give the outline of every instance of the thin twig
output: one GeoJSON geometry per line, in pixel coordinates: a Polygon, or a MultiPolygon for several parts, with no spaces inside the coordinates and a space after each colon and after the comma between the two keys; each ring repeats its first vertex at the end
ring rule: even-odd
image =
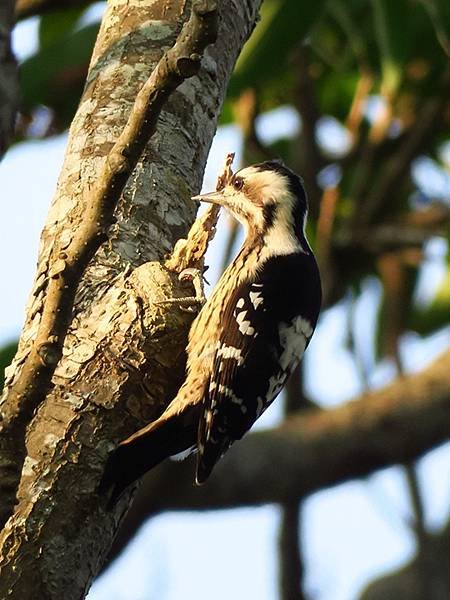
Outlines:
{"type": "MultiPolygon", "coordinates": [[[[360,202],[355,221],[357,227],[372,222],[376,219],[383,207],[389,200],[394,190],[398,188],[399,183],[409,172],[408,167],[413,159],[425,144],[430,134],[438,125],[447,100],[447,96],[450,79],[450,66],[448,66],[442,76],[440,84],[441,92],[427,101],[417,118],[415,124],[394,156],[384,166],[382,176],[377,185],[373,187],[364,202],[360,202]]],[[[357,194],[355,199],[362,196],[357,194]]]]}
{"type": "MultiPolygon", "coordinates": [[[[179,273],[188,268],[194,268],[204,272],[204,258],[209,244],[215,235],[220,206],[212,203],[207,209],[193,224],[186,239],[180,239],[177,243],[170,257],[166,260],[165,265],[167,269],[179,273]]],[[[217,180],[216,191],[222,190],[232,175],[231,167],[234,157],[234,153],[228,153],[224,163],[224,167],[217,180]]]]}
{"type": "Polygon", "coordinates": [[[352,143],[354,146],[359,136],[358,134],[360,129],[364,115],[364,111],[367,99],[369,94],[372,89],[374,81],[373,75],[367,71],[362,71],[357,83],[355,91],[351,105],[345,124],[352,137],[352,143]]]}
{"type": "Polygon", "coordinates": [[[339,186],[329,186],[324,190],[321,198],[317,223],[317,257],[319,264],[321,273],[324,298],[328,298],[331,290],[335,282],[335,269],[332,261],[333,245],[333,234],[336,215],[337,205],[339,198],[339,186]]]}
{"type": "Polygon", "coordinates": [[[253,88],[246,88],[240,95],[233,105],[235,120],[241,129],[243,137],[243,160],[244,164],[250,164],[264,160],[269,160],[275,158],[274,154],[263,143],[258,134],[256,127],[256,120],[259,114],[258,96],[257,91],[253,88]]]}
{"type": "MultiPolygon", "coordinates": [[[[433,588],[433,575],[430,569],[430,560],[427,554],[431,537],[430,533],[427,529],[425,518],[425,508],[423,494],[421,487],[415,462],[411,461],[404,464],[404,472],[413,516],[412,529],[416,539],[419,559],[418,566],[418,572],[419,584],[423,597],[434,597],[432,592],[433,588]]],[[[394,358],[398,376],[403,378],[404,374],[403,362],[401,358],[399,341],[398,339],[394,358]]]]}
{"type": "Polygon", "coordinates": [[[317,182],[317,175],[320,170],[325,164],[316,138],[317,123],[321,115],[315,98],[314,87],[309,74],[309,49],[304,45],[295,56],[295,65],[297,69],[297,83],[295,95],[295,105],[302,119],[300,143],[306,146],[303,155],[304,164],[301,167],[302,172],[308,192],[310,207],[310,211],[313,218],[317,218],[319,211],[319,206],[321,194],[321,190],[317,182]]]}
{"type": "Polygon", "coordinates": [[[282,517],[280,527],[278,543],[279,551],[279,587],[281,600],[305,600],[305,596],[303,592],[302,585],[303,574],[304,570],[300,546],[300,533],[301,519],[300,512],[301,508],[299,499],[295,498],[292,501],[281,504],[282,512],[282,517]]]}

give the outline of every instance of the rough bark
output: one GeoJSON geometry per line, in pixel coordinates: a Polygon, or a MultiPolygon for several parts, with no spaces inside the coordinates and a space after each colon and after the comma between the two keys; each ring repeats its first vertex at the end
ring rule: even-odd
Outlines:
{"type": "Polygon", "coordinates": [[[387,387],[365,394],[346,404],[327,410],[312,408],[291,416],[277,429],[252,433],[236,444],[217,466],[213,475],[201,489],[192,486],[193,465],[189,462],[175,463],[169,461],[147,474],[115,541],[111,557],[119,552],[146,518],[165,510],[208,510],[260,505],[270,503],[282,504],[350,479],[368,475],[377,469],[412,460],[450,438],[449,412],[450,408],[450,350],[422,372],[397,379],[387,387]]]}
{"type": "Polygon", "coordinates": [[[0,5],[0,161],[3,156],[11,140],[14,130],[14,124],[18,103],[19,90],[17,66],[11,47],[11,32],[14,25],[14,0],[4,0],[0,5]]]}
{"type": "MultiPolygon", "coordinates": [[[[154,302],[183,292],[159,263],[192,222],[196,208],[188,198],[198,191],[225,90],[234,62],[256,19],[260,0],[223,0],[219,3],[220,27],[216,44],[206,51],[199,76],[183,83],[168,101],[160,117],[157,130],[134,171],[119,202],[107,239],[89,265],[78,291],[63,354],[52,380],[53,388],[41,404],[28,430],[27,453],[14,514],[8,521],[0,537],[1,557],[0,597],[81,599],[103,560],[128,501],[126,497],[113,515],[106,513],[96,491],[108,451],[119,441],[158,414],[173,394],[179,380],[189,319],[182,311],[164,309],[154,302]]],[[[114,0],[110,3],[96,43],[83,96],[71,129],[65,160],[55,196],[41,240],[37,274],[27,310],[27,318],[16,359],[8,371],[8,385],[12,384],[35,336],[45,298],[49,259],[55,240],[64,245],[85,219],[85,208],[81,200],[85,190],[94,188],[107,156],[123,128],[136,95],[165,50],[171,47],[190,6],[185,0],[168,3],[114,0]]]]}
{"type": "Polygon", "coordinates": [[[171,93],[187,78],[198,72],[203,50],[216,39],[218,22],[216,0],[194,0],[188,21],[183,26],[173,47],[165,52],[137,94],[124,127],[107,154],[92,186],[85,188],[78,202],[83,211],[83,218],[79,220],[75,228],[65,230],[66,236],[56,237],[45,265],[43,288],[44,296],[40,304],[35,333],[22,352],[20,369],[15,372],[12,380],[7,382],[1,403],[0,422],[0,465],[1,493],[0,503],[1,527],[10,515],[15,501],[14,491],[17,487],[26,454],[24,442],[25,429],[39,405],[49,392],[56,367],[60,361],[67,331],[71,320],[75,297],[79,284],[87,266],[104,241],[108,240],[108,231],[114,220],[114,213],[127,181],[155,130],[161,110],[171,93]]]}

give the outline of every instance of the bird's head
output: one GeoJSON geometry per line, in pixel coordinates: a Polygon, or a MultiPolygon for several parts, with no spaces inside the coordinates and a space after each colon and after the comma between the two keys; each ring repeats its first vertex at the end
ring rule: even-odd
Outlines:
{"type": "Polygon", "coordinates": [[[257,239],[266,244],[278,247],[273,249],[279,253],[290,253],[296,245],[305,250],[307,246],[304,234],[304,228],[307,212],[307,198],[301,179],[283,164],[277,161],[269,161],[244,168],[234,174],[228,183],[222,190],[196,196],[192,199],[222,205],[238,220],[244,225],[248,239],[252,240],[257,239]]]}

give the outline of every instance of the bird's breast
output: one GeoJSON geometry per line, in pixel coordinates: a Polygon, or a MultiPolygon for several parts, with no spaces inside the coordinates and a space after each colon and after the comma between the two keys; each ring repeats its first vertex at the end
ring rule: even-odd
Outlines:
{"type": "Polygon", "coordinates": [[[261,249],[257,247],[250,249],[244,246],[239,254],[233,262],[224,272],[206,303],[192,324],[189,335],[188,352],[188,369],[201,368],[210,369],[218,346],[218,342],[224,325],[224,314],[235,289],[245,281],[254,277],[261,258],[261,249]]]}

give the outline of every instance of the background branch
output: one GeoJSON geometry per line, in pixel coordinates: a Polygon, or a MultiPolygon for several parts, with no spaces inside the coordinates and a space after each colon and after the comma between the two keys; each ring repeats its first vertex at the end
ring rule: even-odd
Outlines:
{"type": "MultiPolygon", "coordinates": [[[[279,587],[281,600],[301,600],[305,598],[303,591],[303,559],[300,544],[301,520],[301,506],[302,498],[293,497],[290,502],[284,502],[281,506],[281,520],[278,539],[279,553],[279,587]]],[[[285,392],[285,412],[287,418],[294,413],[305,408],[308,404],[307,400],[304,395],[303,382],[303,373],[304,363],[301,363],[289,379],[285,392]]]]}
{"type": "Polygon", "coordinates": [[[218,465],[215,474],[200,490],[192,485],[192,462],[176,463],[168,461],[147,475],[114,543],[111,558],[117,555],[146,518],[165,510],[193,510],[229,508],[288,502],[350,479],[365,476],[380,468],[416,459],[424,453],[450,438],[450,429],[447,417],[450,406],[450,350],[422,372],[406,376],[379,390],[365,393],[356,400],[329,410],[308,409],[290,417],[277,429],[252,433],[232,448],[218,465]]]}
{"type": "Polygon", "coordinates": [[[395,192],[401,181],[409,174],[409,165],[415,156],[426,148],[427,142],[435,129],[440,126],[442,113],[446,105],[450,79],[450,66],[447,65],[440,82],[440,93],[426,101],[421,109],[420,113],[416,118],[416,124],[405,138],[399,149],[384,166],[381,178],[369,192],[363,202],[360,191],[354,196],[359,199],[359,208],[356,214],[356,227],[373,222],[380,217],[380,212],[395,192]]]}
{"type": "Polygon", "coordinates": [[[315,97],[314,87],[308,71],[310,51],[309,47],[303,45],[296,53],[295,60],[297,88],[295,92],[295,105],[301,117],[301,132],[298,142],[299,146],[297,154],[299,171],[303,174],[308,195],[311,215],[314,219],[318,218],[320,201],[322,192],[317,182],[317,175],[325,163],[322,157],[316,138],[317,124],[321,115],[315,97]]]}
{"type": "Polygon", "coordinates": [[[15,8],[16,18],[19,20],[35,15],[71,7],[77,7],[88,6],[91,2],[91,0],[15,0],[15,8]]]}

